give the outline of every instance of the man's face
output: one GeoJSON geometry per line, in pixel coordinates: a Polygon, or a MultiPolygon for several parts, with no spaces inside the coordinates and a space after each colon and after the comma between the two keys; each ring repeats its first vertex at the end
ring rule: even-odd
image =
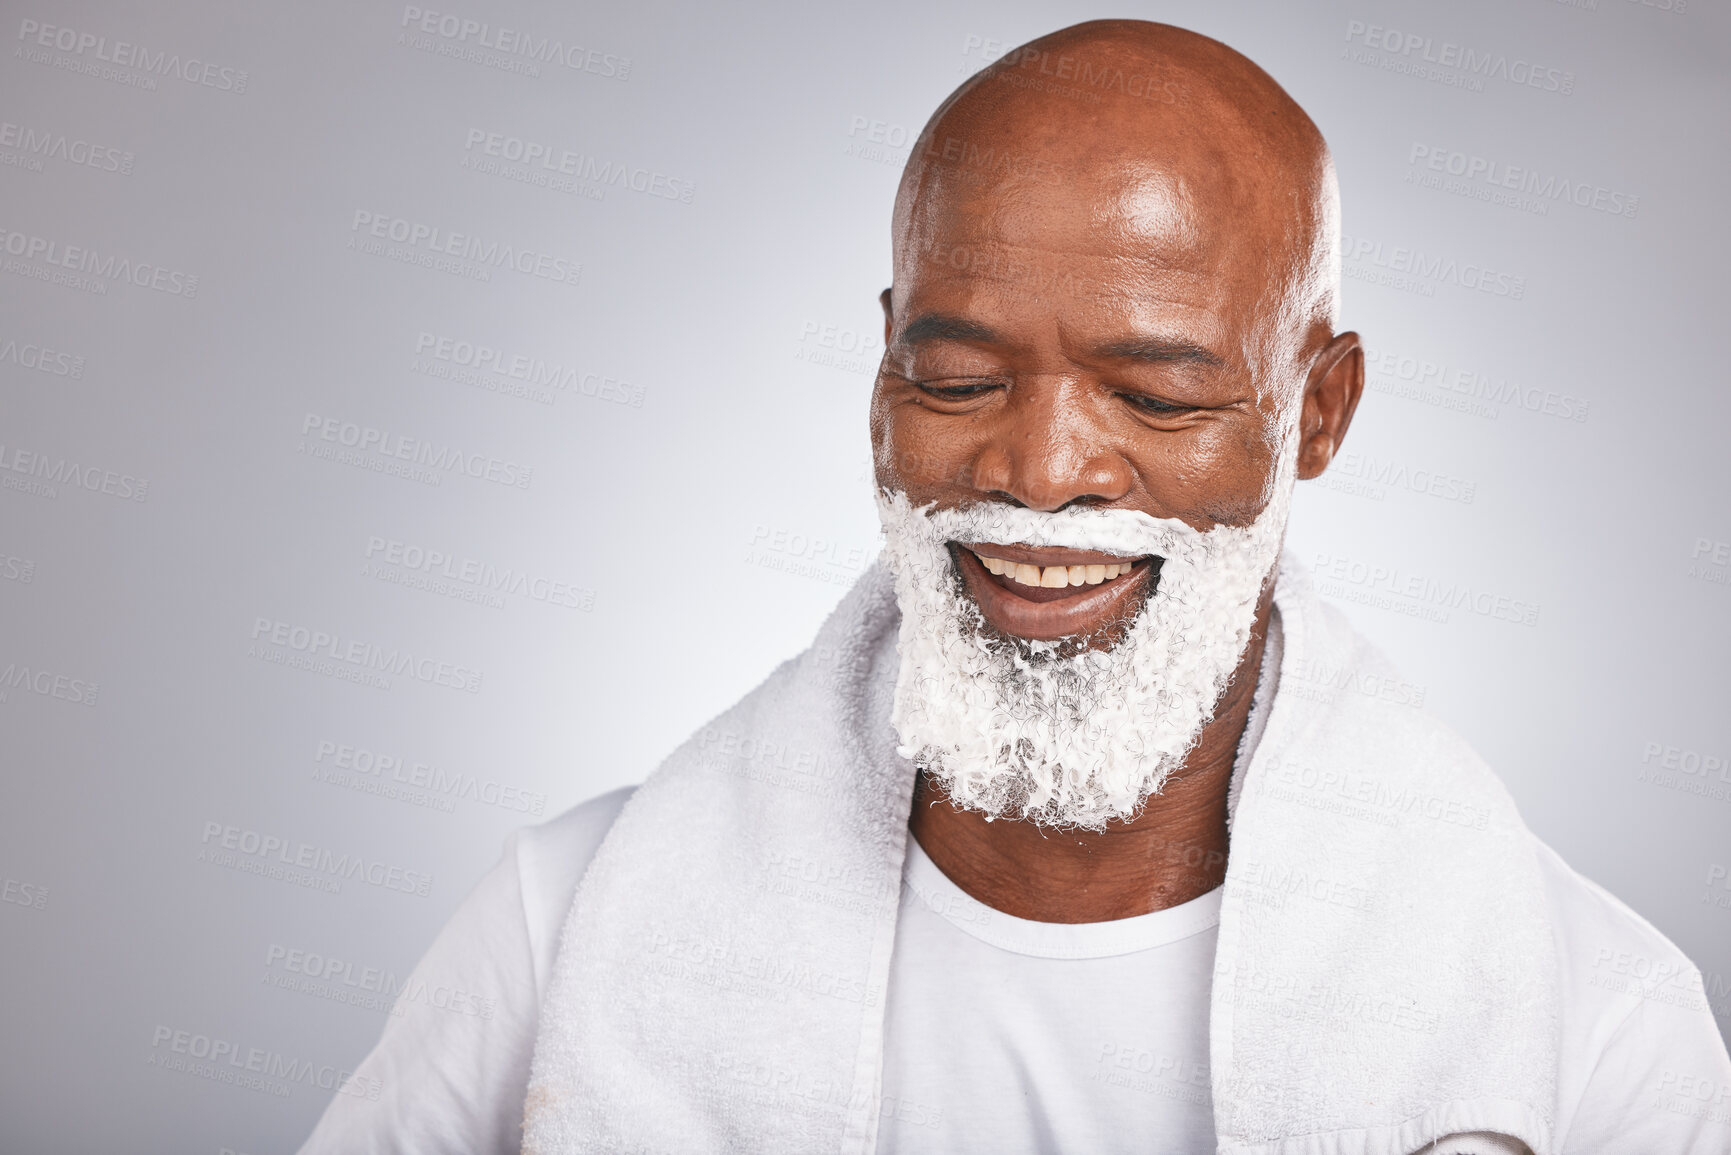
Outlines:
{"type": "Polygon", "coordinates": [[[903,752],[961,808],[1071,829],[1130,819],[1187,760],[1244,661],[1271,587],[1294,478],[1320,473],[1349,418],[1361,368],[1355,337],[1328,332],[1333,229],[1332,181],[1318,140],[1291,129],[1299,121],[1246,117],[1224,95],[1175,112],[1115,104],[1092,116],[1004,93],[989,76],[922,137],[897,199],[895,287],[885,294],[886,350],[872,400],[872,433],[888,559],[902,616],[893,722],[903,752]]]}
{"type": "MultiPolygon", "coordinates": [[[[1223,179],[1181,179],[1156,168],[1122,165],[1071,174],[1060,164],[1030,165],[1031,175],[1005,183],[973,182],[967,141],[948,149],[941,129],[931,143],[933,176],[901,225],[893,293],[885,292],[886,352],[873,396],[872,434],[879,486],[944,509],[997,500],[1044,512],[1079,507],[1140,511],[1202,529],[1250,523],[1271,501],[1277,454],[1301,401],[1304,368],[1318,343],[1279,311],[1281,266],[1262,230],[1231,222],[1243,193],[1223,179]]],[[[1155,567],[1146,559],[1067,549],[978,546],[951,550],[965,588],[991,627],[1027,639],[1113,635],[1138,609],[1154,584],[1155,567]]],[[[1042,143],[1025,138],[989,144],[1032,152],[1042,143]]]]}

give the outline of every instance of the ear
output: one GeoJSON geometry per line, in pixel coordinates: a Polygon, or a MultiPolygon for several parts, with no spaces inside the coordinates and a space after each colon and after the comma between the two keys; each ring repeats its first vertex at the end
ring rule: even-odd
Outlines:
{"type": "Polygon", "coordinates": [[[892,312],[892,287],[883,289],[879,298],[884,315],[884,344],[886,349],[890,341],[892,312]]]}
{"type": "Polygon", "coordinates": [[[1300,419],[1300,443],[1296,475],[1301,479],[1313,479],[1324,472],[1343,441],[1362,393],[1364,381],[1364,364],[1362,343],[1357,332],[1350,331],[1333,336],[1314,362],[1305,386],[1300,419]]]}

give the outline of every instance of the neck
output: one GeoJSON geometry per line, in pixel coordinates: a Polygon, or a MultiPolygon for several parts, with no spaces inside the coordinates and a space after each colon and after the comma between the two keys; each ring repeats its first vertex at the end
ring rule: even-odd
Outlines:
{"type": "Polygon", "coordinates": [[[1043,922],[1076,923],[1116,920],[1167,908],[1200,896],[1224,882],[1228,850],[1227,799],[1236,754],[1248,720],[1272,612],[1272,580],[1259,602],[1251,640],[1215,713],[1187,758],[1133,820],[1110,823],[1104,831],[1055,831],[1017,820],[988,821],[983,814],[952,805],[939,786],[922,773],[916,784],[909,829],[930,858],[955,884],[979,902],[1015,917],[1043,922]]]}

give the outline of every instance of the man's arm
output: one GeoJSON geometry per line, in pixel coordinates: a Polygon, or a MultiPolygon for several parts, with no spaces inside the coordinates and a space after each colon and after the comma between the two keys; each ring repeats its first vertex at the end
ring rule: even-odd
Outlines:
{"type": "Polygon", "coordinates": [[[523,1108],[544,990],[579,880],[632,790],[619,789],[591,800],[546,823],[516,832],[507,841],[503,857],[467,897],[413,972],[379,1043],[357,1069],[357,1087],[380,1088],[376,1100],[338,1094],[300,1153],[309,1155],[513,1155],[520,1150],[523,1108]]]}
{"type": "Polygon", "coordinates": [[[520,1151],[521,1115],[539,1010],[530,939],[525,920],[519,860],[520,833],[511,835],[503,857],[464,901],[408,979],[378,1044],[358,1067],[356,1086],[379,1091],[376,1099],[338,1092],[300,1154],[306,1155],[487,1155],[520,1151]]]}
{"type": "Polygon", "coordinates": [[[1704,1007],[1695,1010],[1648,998],[1637,1005],[1609,1039],[1582,1098],[1573,1125],[1564,1138],[1563,1155],[1649,1155],[1660,1151],[1680,1155],[1726,1155],[1731,1152],[1731,1061],[1712,1017],[1704,1007]]]}
{"type": "Polygon", "coordinates": [[[1572,870],[1547,845],[1537,849],[1550,894],[1559,955],[1563,1018],[1557,1135],[1563,1155],[1723,1155],[1731,1154],[1731,1062],[1708,1003],[1697,967],[1663,934],[1610,893],[1572,870]]]}

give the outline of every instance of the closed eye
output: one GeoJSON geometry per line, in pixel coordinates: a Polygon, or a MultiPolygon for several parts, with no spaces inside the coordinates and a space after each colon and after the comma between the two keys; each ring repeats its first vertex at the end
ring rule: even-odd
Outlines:
{"type": "Polygon", "coordinates": [[[1147,395],[1135,393],[1120,393],[1120,396],[1142,411],[1160,415],[1172,415],[1197,411],[1198,407],[1175,404],[1147,395]]]}
{"type": "Polygon", "coordinates": [[[912,382],[916,388],[931,396],[948,400],[961,400],[980,395],[1000,387],[1000,383],[986,380],[935,379],[937,380],[916,380],[912,382]]]}

